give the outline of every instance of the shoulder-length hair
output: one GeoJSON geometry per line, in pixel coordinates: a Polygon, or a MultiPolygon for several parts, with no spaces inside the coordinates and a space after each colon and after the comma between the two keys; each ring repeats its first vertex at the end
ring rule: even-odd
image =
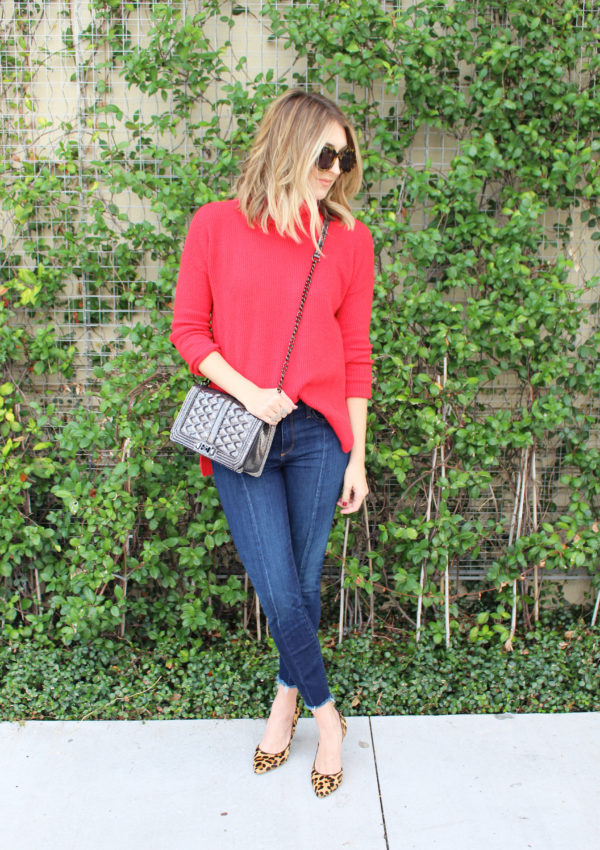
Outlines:
{"type": "Polygon", "coordinates": [[[350,202],[361,186],[363,169],[356,134],[343,113],[333,101],[318,93],[292,89],[277,97],[269,106],[263,117],[251,150],[243,166],[236,190],[240,208],[251,227],[257,225],[267,233],[269,218],[273,221],[279,233],[299,241],[298,231],[306,233],[300,212],[305,204],[309,208],[309,233],[316,245],[320,226],[319,207],[325,217],[339,219],[351,230],[355,225],[350,209],[350,202]],[[327,196],[319,203],[308,189],[310,172],[327,137],[332,122],[336,122],[344,128],[348,145],[356,152],[356,164],[350,172],[339,174],[327,196]]]}

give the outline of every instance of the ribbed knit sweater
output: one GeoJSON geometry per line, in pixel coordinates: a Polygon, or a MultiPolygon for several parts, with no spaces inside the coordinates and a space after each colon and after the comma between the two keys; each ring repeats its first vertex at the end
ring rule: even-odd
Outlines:
{"type": "MultiPolygon", "coordinates": [[[[172,328],[169,338],[195,375],[201,374],[197,366],[213,351],[218,351],[232,367],[261,388],[277,387],[314,249],[310,236],[301,234],[299,242],[278,233],[273,223],[266,234],[258,226],[250,228],[235,199],[206,204],[194,214],[183,248],[174,301],[172,328]]],[[[283,387],[295,404],[300,399],[323,414],[337,434],[343,451],[349,451],[354,443],[346,401],[347,397],[371,397],[371,347],[369,333],[374,281],[374,258],[372,237],[366,226],[357,220],[352,231],[338,221],[331,221],[322,255],[315,270],[283,387]]],[[[201,456],[202,473],[212,473],[210,461],[201,456]]],[[[303,209],[303,221],[308,225],[308,212],[303,209]]]]}

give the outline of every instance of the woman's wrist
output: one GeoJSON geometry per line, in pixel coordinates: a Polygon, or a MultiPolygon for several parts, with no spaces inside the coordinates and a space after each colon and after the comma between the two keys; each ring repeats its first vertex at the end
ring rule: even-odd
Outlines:
{"type": "Polygon", "coordinates": [[[360,451],[355,453],[352,449],[349,457],[348,464],[357,467],[365,467],[365,453],[360,451]]]}
{"type": "Polygon", "coordinates": [[[361,397],[348,397],[346,400],[353,437],[353,445],[350,453],[349,464],[354,467],[365,467],[367,408],[368,400],[361,397]]]}
{"type": "Polygon", "coordinates": [[[248,410],[252,403],[251,401],[253,393],[257,391],[258,387],[247,379],[242,379],[239,385],[238,393],[236,397],[245,408],[248,410]]]}
{"type": "Polygon", "coordinates": [[[258,389],[256,385],[237,371],[224,359],[220,353],[213,351],[198,364],[198,370],[223,390],[238,399],[246,408],[253,393],[258,389]]]}

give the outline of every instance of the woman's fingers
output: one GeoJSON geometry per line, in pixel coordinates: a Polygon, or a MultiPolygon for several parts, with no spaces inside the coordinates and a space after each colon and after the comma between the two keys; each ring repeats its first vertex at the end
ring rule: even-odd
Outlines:
{"type": "Polygon", "coordinates": [[[280,393],[277,392],[277,399],[279,404],[279,408],[283,416],[287,415],[297,408],[297,406],[283,391],[280,393]]]}
{"type": "Polygon", "coordinates": [[[257,389],[252,398],[247,408],[251,413],[269,424],[276,424],[292,412],[297,406],[284,392],[279,393],[276,388],[270,388],[266,389],[257,389]]]}
{"type": "Polygon", "coordinates": [[[346,514],[353,513],[359,510],[368,492],[368,488],[363,489],[353,489],[348,493],[344,493],[338,503],[341,509],[341,514],[346,514]]]}
{"type": "Polygon", "coordinates": [[[346,471],[342,492],[337,504],[341,509],[341,514],[347,514],[355,512],[359,509],[368,493],[369,492],[364,468],[355,468],[349,464],[346,471]]]}
{"type": "Polygon", "coordinates": [[[271,424],[275,424],[288,415],[297,407],[285,393],[280,393],[276,390],[272,390],[271,395],[268,401],[267,417],[271,424]]]}

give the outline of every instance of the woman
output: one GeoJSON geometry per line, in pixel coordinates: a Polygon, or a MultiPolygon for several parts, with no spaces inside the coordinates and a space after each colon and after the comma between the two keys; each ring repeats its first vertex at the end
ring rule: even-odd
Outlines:
{"type": "Polygon", "coordinates": [[[206,204],[195,214],[185,241],[175,295],[171,339],[193,374],[207,376],[212,384],[237,398],[253,415],[278,427],[262,476],[241,475],[201,457],[202,473],[212,473],[239,555],[258,594],[280,656],[277,691],[263,737],[254,754],[254,772],[261,773],[285,763],[299,714],[298,691],[318,724],[319,742],[311,776],[316,796],[330,795],[342,781],[341,746],[347,722],[335,708],[327,681],[317,633],[320,615],[320,575],[336,504],[344,515],[357,511],[366,495],[365,448],[367,401],[371,393],[371,348],[369,334],[374,272],[373,243],[368,229],[351,215],[349,202],[361,186],[362,166],[355,133],[338,107],[320,94],[291,90],[278,97],[267,109],[240,178],[235,199],[206,204]],[[315,270],[281,394],[276,389],[305,282],[325,217],[330,223],[323,250],[315,270]]]}

